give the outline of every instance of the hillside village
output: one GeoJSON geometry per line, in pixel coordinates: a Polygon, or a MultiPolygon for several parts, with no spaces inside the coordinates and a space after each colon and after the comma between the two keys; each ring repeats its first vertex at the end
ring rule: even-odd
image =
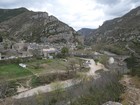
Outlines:
{"type": "Polygon", "coordinates": [[[41,57],[48,58],[52,58],[51,54],[52,55],[54,54],[57,55],[55,54],[60,53],[62,48],[64,47],[68,47],[70,51],[71,50],[72,50],[76,49],[76,45],[74,44],[67,44],[69,45],[64,44],[60,45],[61,44],[45,44],[41,43],[43,44],[33,43],[26,43],[23,41],[19,42],[21,43],[15,43],[11,45],[8,45],[11,47],[5,48],[4,47],[4,43],[2,42],[0,42],[0,58],[1,60],[8,59],[20,58],[21,56],[21,58],[28,57],[32,57],[34,55],[43,56],[41,57]]]}

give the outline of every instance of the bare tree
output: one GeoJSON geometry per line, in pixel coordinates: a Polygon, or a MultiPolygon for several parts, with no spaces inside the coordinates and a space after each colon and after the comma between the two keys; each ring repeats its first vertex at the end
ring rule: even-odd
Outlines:
{"type": "Polygon", "coordinates": [[[70,71],[74,71],[76,74],[76,60],[74,58],[70,58],[68,61],[68,63],[66,67],[68,71],[69,74],[70,71]]]}

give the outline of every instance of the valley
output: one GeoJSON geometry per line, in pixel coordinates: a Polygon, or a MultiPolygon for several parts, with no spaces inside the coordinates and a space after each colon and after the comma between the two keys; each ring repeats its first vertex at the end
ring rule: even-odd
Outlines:
{"type": "Polygon", "coordinates": [[[80,31],[76,31],[71,27],[54,16],[50,15],[46,12],[37,12],[31,11],[25,8],[7,9],[0,9],[0,105],[140,105],[140,85],[139,87],[140,79],[140,24],[140,7],[137,7],[121,17],[106,21],[99,28],[95,29],[82,28],[80,31]]]}

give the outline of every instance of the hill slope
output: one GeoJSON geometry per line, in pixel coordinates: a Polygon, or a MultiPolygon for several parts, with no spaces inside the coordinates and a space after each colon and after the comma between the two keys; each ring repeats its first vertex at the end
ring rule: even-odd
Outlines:
{"type": "Polygon", "coordinates": [[[86,42],[86,44],[92,45],[96,43],[97,44],[101,44],[105,45],[103,47],[107,45],[107,46],[111,45],[115,46],[119,48],[123,48],[123,50],[131,50],[132,53],[135,48],[135,46],[132,42],[136,41],[140,41],[140,7],[138,7],[132,10],[128,13],[121,17],[113,19],[114,20],[109,20],[104,22],[102,26],[101,26],[90,34],[85,40],[86,42]]]}
{"type": "Polygon", "coordinates": [[[85,37],[91,34],[93,32],[91,31],[95,31],[93,30],[95,29],[83,28],[77,31],[77,32],[81,35],[85,37]]]}
{"type": "Polygon", "coordinates": [[[0,9],[0,23],[14,17],[24,12],[29,11],[25,8],[19,8],[17,9],[0,9]]]}
{"type": "Polygon", "coordinates": [[[30,11],[24,8],[19,8],[17,9],[0,9],[0,36],[8,38],[9,40],[13,40],[17,42],[21,40],[25,40],[27,42],[40,42],[59,43],[69,43],[78,42],[79,36],[77,32],[72,28],[66,24],[60,21],[55,17],[53,16],[49,16],[48,13],[44,12],[36,12],[30,11]]]}

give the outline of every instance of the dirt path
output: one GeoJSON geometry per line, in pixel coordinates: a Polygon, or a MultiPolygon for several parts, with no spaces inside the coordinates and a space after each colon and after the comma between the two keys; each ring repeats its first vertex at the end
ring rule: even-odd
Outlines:
{"type": "Polygon", "coordinates": [[[123,79],[121,81],[122,84],[126,87],[125,92],[122,96],[123,96],[123,102],[122,103],[126,105],[140,105],[140,88],[137,88],[136,85],[132,80],[134,77],[128,76],[129,75],[124,75],[123,79]]]}
{"type": "Polygon", "coordinates": [[[95,72],[98,70],[105,69],[104,65],[100,64],[102,63],[97,63],[97,65],[93,59],[90,59],[90,64],[91,62],[90,66],[89,64],[90,70],[87,74],[88,76],[92,76],[97,74],[95,72]]]}
{"type": "MultiPolygon", "coordinates": [[[[51,84],[42,86],[40,86],[36,88],[34,88],[30,90],[26,91],[15,96],[13,96],[13,98],[18,99],[29,97],[35,95],[35,94],[44,93],[50,92],[55,90],[59,88],[58,86],[58,88],[54,87],[53,88],[54,83],[51,84]]],[[[66,80],[68,81],[63,81],[55,84],[58,84],[62,86],[64,87],[62,88],[66,88],[79,83],[81,81],[75,80],[77,81],[71,80],[66,80]]]]}
{"type": "MultiPolygon", "coordinates": [[[[43,93],[45,93],[53,91],[57,89],[58,88],[54,88],[52,87],[54,83],[52,83],[47,85],[36,87],[38,88],[34,88],[19,94],[15,96],[12,97],[15,99],[19,99],[32,96],[36,94],[43,93]]],[[[104,69],[104,66],[103,65],[99,63],[96,65],[95,61],[92,59],[86,59],[84,60],[89,60],[90,62],[90,66],[89,64],[90,69],[88,73],[87,72],[87,76],[95,76],[95,71],[102,69],[104,69]]],[[[59,82],[59,83],[62,87],[60,88],[66,88],[77,84],[81,82],[81,80],[79,79],[73,80],[75,79],[70,79],[72,80],[68,80],[59,82]]]]}

